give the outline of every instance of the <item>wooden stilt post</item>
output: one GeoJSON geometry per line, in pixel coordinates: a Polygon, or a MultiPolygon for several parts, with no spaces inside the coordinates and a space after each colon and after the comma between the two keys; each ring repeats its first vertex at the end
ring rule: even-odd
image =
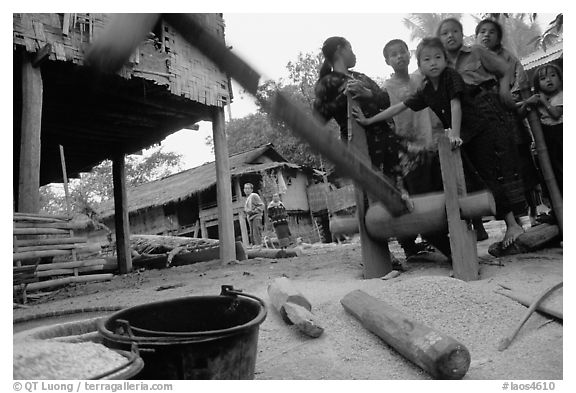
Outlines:
{"type": "Polygon", "coordinates": [[[442,176],[443,181],[446,205],[446,212],[450,237],[450,243],[452,258],[454,277],[465,281],[478,280],[478,262],[476,238],[476,233],[471,228],[469,224],[461,218],[459,201],[459,197],[466,196],[466,190],[460,150],[452,150],[448,136],[441,136],[439,140],[438,144],[442,176]]]}
{"type": "MultiPolygon", "coordinates": [[[[360,234],[361,250],[364,271],[363,274],[365,279],[381,277],[392,271],[392,266],[391,257],[387,241],[377,241],[369,235],[366,229],[365,218],[367,209],[364,189],[355,181],[356,212],[360,234]]],[[[352,110],[353,106],[358,105],[348,96],[348,131],[352,137],[350,144],[356,148],[358,152],[365,153],[358,159],[363,159],[367,165],[369,165],[368,148],[364,129],[356,122],[352,114],[352,110]]]]}
{"type": "Polygon", "coordinates": [[[40,69],[32,66],[31,60],[28,54],[24,52],[22,60],[22,116],[20,150],[19,177],[18,202],[17,212],[38,213],[40,208],[40,198],[39,194],[40,178],[41,136],[41,128],[43,97],[43,83],[40,69]]]}
{"type": "MultiPolygon", "coordinates": [[[[246,223],[246,218],[245,213],[242,209],[238,213],[238,217],[243,245],[248,248],[249,244],[249,238],[248,231],[246,223]]],[[[240,183],[240,179],[236,178],[234,183],[236,191],[237,199],[242,201],[242,196],[240,183]]]]}
{"type": "Polygon", "coordinates": [[[118,266],[121,275],[132,271],[132,264],[130,244],[130,237],[129,216],[127,199],[124,154],[118,152],[113,159],[113,184],[114,192],[116,239],[118,266]]]}
{"type": "Polygon", "coordinates": [[[220,247],[220,259],[222,263],[227,263],[236,259],[233,216],[232,201],[231,180],[228,151],[225,130],[225,125],[224,112],[223,108],[213,108],[212,123],[213,121],[213,136],[216,167],[217,195],[217,201],[219,220],[218,224],[220,247]]]}

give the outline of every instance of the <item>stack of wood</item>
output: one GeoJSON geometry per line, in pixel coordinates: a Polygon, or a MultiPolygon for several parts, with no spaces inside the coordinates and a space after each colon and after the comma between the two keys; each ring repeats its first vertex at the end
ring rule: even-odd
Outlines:
{"type": "Polygon", "coordinates": [[[26,292],[66,285],[70,283],[107,280],[111,279],[114,274],[102,272],[113,270],[117,266],[111,266],[100,254],[100,244],[89,244],[86,237],[74,236],[74,230],[85,229],[90,225],[91,220],[74,219],[68,216],[59,216],[25,213],[14,213],[13,220],[13,277],[14,293],[22,295],[22,301],[26,303],[26,292]]]}

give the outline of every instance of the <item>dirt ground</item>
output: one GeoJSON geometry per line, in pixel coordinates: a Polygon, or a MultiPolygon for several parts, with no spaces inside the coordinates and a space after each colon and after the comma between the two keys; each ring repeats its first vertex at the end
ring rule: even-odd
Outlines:
{"type": "MultiPolygon", "coordinates": [[[[213,261],[159,270],[140,271],[114,278],[109,282],[81,284],[64,288],[24,308],[14,308],[13,313],[14,320],[30,319],[35,315],[66,310],[91,309],[97,307],[127,307],[149,302],[196,295],[219,295],[221,285],[230,285],[263,299],[269,305],[267,318],[260,327],[255,378],[279,380],[421,380],[432,379],[427,373],[404,358],[375,335],[363,328],[359,321],[345,311],[339,301],[349,292],[359,289],[392,305],[418,321],[452,336],[469,348],[472,361],[464,380],[522,379],[537,380],[563,380],[563,326],[561,321],[536,313],[529,319],[509,348],[501,352],[497,351],[498,342],[517,326],[527,309],[511,299],[494,292],[501,284],[534,296],[563,279],[563,249],[558,247],[520,255],[495,258],[486,253],[489,245],[503,236],[503,222],[493,221],[485,224],[491,238],[478,243],[480,262],[480,280],[466,283],[449,277],[451,266],[446,262],[407,262],[408,271],[391,280],[363,279],[359,244],[357,240],[347,244],[319,244],[304,248],[301,257],[281,259],[249,259],[238,264],[226,265],[213,261]],[[322,336],[314,339],[304,335],[294,326],[287,326],[269,303],[267,288],[274,278],[285,276],[312,302],[313,312],[326,330],[322,336]]],[[[397,243],[391,242],[391,250],[401,261],[405,256],[397,243]]],[[[557,302],[562,302],[562,289],[553,295],[557,302]]],[[[52,324],[55,320],[43,319],[39,324],[52,324]]],[[[14,324],[15,331],[22,324],[14,324]]]]}

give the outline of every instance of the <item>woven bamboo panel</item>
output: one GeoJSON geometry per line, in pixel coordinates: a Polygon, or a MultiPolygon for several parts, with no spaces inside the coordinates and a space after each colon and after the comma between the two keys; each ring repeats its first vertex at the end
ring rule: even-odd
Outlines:
{"type": "MultiPolygon", "coordinates": [[[[225,106],[229,101],[228,81],[226,76],[207,58],[185,40],[181,35],[165,22],[160,21],[160,36],[151,34],[132,55],[129,61],[117,74],[127,79],[135,77],[151,80],[158,84],[167,86],[171,93],[210,106],[225,106]]],[[[52,61],[69,61],[83,66],[85,53],[91,43],[103,30],[114,14],[85,14],[13,13],[13,44],[25,47],[28,52],[35,53],[47,44],[51,44],[52,49],[48,59],[52,61]]],[[[221,14],[196,14],[208,31],[224,40],[224,22],[221,14]]]]}

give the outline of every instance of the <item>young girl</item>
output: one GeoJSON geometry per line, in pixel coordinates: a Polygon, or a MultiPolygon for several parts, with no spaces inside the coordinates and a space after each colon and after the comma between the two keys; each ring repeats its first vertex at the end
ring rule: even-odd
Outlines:
{"type": "Polygon", "coordinates": [[[507,230],[501,245],[509,247],[523,230],[517,223],[504,184],[510,175],[502,169],[507,167],[502,163],[514,148],[513,144],[506,150],[509,145],[503,141],[506,136],[489,126],[488,122],[476,113],[474,102],[460,74],[447,66],[447,57],[442,41],[436,38],[425,38],[418,46],[416,54],[418,65],[426,80],[413,96],[368,119],[358,112],[354,113],[360,124],[366,125],[385,120],[409,108],[415,111],[430,107],[442,122],[453,148],[461,147],[467,153],[481,145],[483,151],[488,146],[498,153],[488,159],[477,154],[467,154],[470,161],[494,196],[497,209],[497,218],[506,221],[507,230]]]}
{"type": "Polygon", "coordinates": [[[535,94],[526,100],[521,105],[521,111],[525,111],[527,105],[532,105],[536,107],[540,116],[543,134],[553,170],[560,192],[562,192],[563,178],[563,83],[562,72],[560,68],[553,64],[548,64],[539,67],[534,74],[533,85],[535,94]]]}

